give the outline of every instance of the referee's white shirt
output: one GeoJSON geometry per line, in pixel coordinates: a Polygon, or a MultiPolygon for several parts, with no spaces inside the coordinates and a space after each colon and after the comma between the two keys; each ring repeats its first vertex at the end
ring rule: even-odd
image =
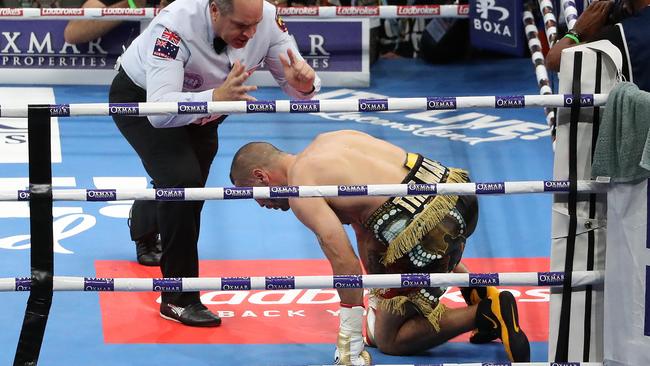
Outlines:
{"type": "MultiPolygon", "coordinates": [[[[283,67],[279,58],[280,53],[286,55],[288,49],[292,49],[295,55],[300,55],[291,37],[276,19],[276,7],[264,1],[263,20],[258,24],[256,34],[248,42],[244,48],[236,49],[228,46],[219,54],[213,49],[213,40],[218,35],[213,28],[210,15],[209,4],[210,0],[177,0],[162,10],[133,42],[124,53],[121,60],[121,66],[134,83],[147,91],[147,102],[212,102],[212,91],[224,82],[235,61],[240,60],[248,70],[259,67],[263,62],[285,93],[296,99],[309,99],[320,90],[321,80],[316,76],[314,93],[305,94],[292,88],[284,77],[283,67]]],[[[215,118],[209,115],[177,115],[173,116],[148,116],[152,125],[159,128],[184,126],[202,118],[215,118]]]]}

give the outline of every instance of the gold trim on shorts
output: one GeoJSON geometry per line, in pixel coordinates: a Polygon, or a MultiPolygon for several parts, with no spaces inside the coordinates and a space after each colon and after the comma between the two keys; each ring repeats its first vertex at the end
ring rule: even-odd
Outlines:
{"type": "MultiPolygon", "coordinates": [[[[421,196],[393,197],[382,204],[366,221],[365,227],[373,232],[376,238],[387,246],[387,250],[382,259],[382,264],[387,265],[393,263],[402,257],[422,241],[425,235],[441,223],[442,221],[456,205],[459,196],[419,195],[421,196]]],[[[411,169],[401,184],[465,183],[469,181],[468,173],[464,170],[455,168],[448,168],[438,162],[426,158],[418,154],[408,153],[406,158],[405,167],[411,169]]]]}

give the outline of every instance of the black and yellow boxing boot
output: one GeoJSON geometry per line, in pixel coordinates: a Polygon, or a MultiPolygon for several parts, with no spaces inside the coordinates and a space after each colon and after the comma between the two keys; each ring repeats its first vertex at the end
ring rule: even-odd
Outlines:
{"type": "Polygon", "coordinates": [[[519,324],[517,305],[514,296],[508,291],[497,292],[490,291],[489,296],[478,303],[475,323],[479,332],[497,331],[510,361],[515,362],[530,362],[530,347],[528,339],[519,324]]]}
{"type": "MultiPolygon", "coordinates": [[[[468,306],[476,305],[483,299],[487,298],[491,294],[494,296],[498,296],[499,290],[492,286],[487,287],[461,287],[460,290],[462,295],[468,306]]],[[[488,329],[479,331],[479,329],[475,329],[470,336],[469,341],[474,344],[483,344],[491,342],[499,338],[499,332],[493,329],[488,329]]]]}

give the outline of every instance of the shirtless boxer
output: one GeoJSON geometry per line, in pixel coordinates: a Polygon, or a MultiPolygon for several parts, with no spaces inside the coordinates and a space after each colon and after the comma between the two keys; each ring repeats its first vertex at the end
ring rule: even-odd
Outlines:
{"type": "MultiPolygon", "coordinates": [[[[361,275],[363,269],[342,226],[349,223],[354,229],[361,261],[367,272],[372,274],[401,273],[468,272],[460,261],[466,240],[474,231],[478,218],[478,204],[475,196],[423,196],[395,197],[355,196],[351,197],[319,198],[257,199],[258,205],[271,209],[291,210],[298,219],[315,233],[335,275],[361,275]]],[[[295,155],[284,152],[265,142],[252,142],[240,148],[233,159],[230,177],[235,186],[339,185],[449,183],[469,182],[468,172],[460,169],[451,168],[417,154],[409,153],[398,147],[360,132],[347,130],[321,134],[303,151],[295,155]]],[[[414,354],[443,343],[460,334],[477,329],[477,336],[485,341],[501,338],[510,361],[527,362],[530,358],[529,341],[519,325],[516,302],[510,292],[495,289],[461,288],[468,305],[463,308],[448,308],[439,302],[446,288],[423,288],[383,289],[372,292],[367,321],[367,338],[385,353],[395,355],[414,354]]],[[[341,300],[340,323],[335,358],[337,364],[366,365],[371,363],[370,356],[364,347],[362,331],[364,307],[362,289],[337,289],[341,300]]]]}

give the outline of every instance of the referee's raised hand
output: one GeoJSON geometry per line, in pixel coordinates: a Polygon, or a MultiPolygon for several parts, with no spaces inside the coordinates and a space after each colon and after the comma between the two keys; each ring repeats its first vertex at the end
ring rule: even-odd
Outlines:
{"type": "Polygon", "coordinates": [[[234,64],[224,83],[219,87],[214,89],[212,97],[213,101],[255,101],[256,99],[248,94],[248,92],[257,90],[257,86],[251,86],[243,85],[251,74],[246,71],[246,67],[238,59],[234,64]]]}
{"type": "Polygon", "coordinates": [[[288,58],[281,54],[280,53],[279,57],[284,69],[285,77],[289,84],[295,89],[305,94],[309,94],[314,91],[314,83],[316,75],[314,70],[302,59],[295,55],[291,49],[287,49],[288,58]]]}

